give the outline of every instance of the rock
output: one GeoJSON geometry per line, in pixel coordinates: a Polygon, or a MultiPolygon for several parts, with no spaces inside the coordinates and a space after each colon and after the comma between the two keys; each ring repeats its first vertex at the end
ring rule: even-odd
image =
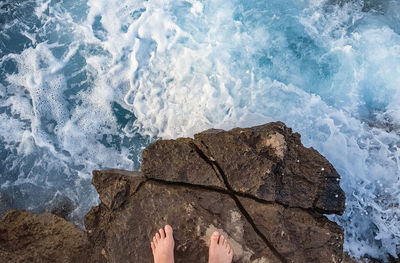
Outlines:
{"type": "MultiPolygon", "coordinates": [[[[211,233],[215,230],[223,231],[234,246],[237,257],[244,262],[250,262],[250,258],[259,259],[268,257],[275,260],[271,262],[279,262],[263,241],[254,231],[252,227],[243,217],[240,211],[228,194],[211,190],[192,188],[186,186],[170,185],[166,188],[164,184],[158,182],[146,181],[137,189],[132,189],[135,193],[126,199],[123,207],[110,213],[110,209],[101,205],[87,214],[84,221],[93,245],[95,243],[94,254],[103,254],[105,262],[152,262],[152,256],[149,241],[158,229],[168,223],[173,226],[176,245],[176,262],[207,262],[208,252],[207,242],[211,233]]],[[[133,177],[125,177],[128,186],[135,186],[143,182],[143,177],[133,177]]],[[[94,182],[98,176],[103,178],[108,176],[107,172],[97,172],[94,178],[94,182]]]]}
{"type": "Polygon", "coordinates": [[[55,215],[49,213],[45,213],[40,215],[33,215],[28,212],[20,210],[9,210],[0,222],[0,262],[87,262],[88,243],[86,233],[71,223],[55,215]]]}
{"type": "Polygon", "coordinates": [[[209,161],[201,155],[193,140],[189,138],[181,138],[176,140],[160,140],[147,147],[143,152],[143,160],[141,168],[147,177],[167,181],[209,186],[226,189],[222,178],[216,176],[213,168],[209,161]]]}
{"type": "Polygon", "coordinates": [[[217,230],[224,234],[235,251],[235,262],[339,262],[341,257],[343,240],[343,230],[337,225],[319,214],[314,214],[298,208],[287,208],[278,204],[267,204],[245,197],[236,198],[227,191],[217,191],[211,188],[176,184],[167,184],[157,181],[148,180],[136,173],[122,175],[112,171],[94,171],[93,184],[99,186],[102,182],[107,181],[106,192],[106,196],[118,196],[118,186],[122,179],[126,184],[128,189],[122,206],[113,209],[102,203],[97,207],[93,208],[85,217],[85,223],[91,243],[95,244],[92,253],[98,256],[95,262],[152,262],[152,258],[149,241],[161,225],[171,224],[174,229],[176,262],[207,262],[208,240],[212,232],[217,230]],[[116,187],[110,185],[113,180],[116,187]]]}
{"type": "Polygon", "coordinates": [[[284,124],[278,122],[246,129],[235,129],[231,131],[211,130],[195,135],[195,139],[162,140],[150,145],[143,153],[142,173],[114,170],[93,172],[93,182],[100,195],[101,204],[90,211],[84,219],[92,247],[93,261],[98,262],[153,262],[149,242],[156,231],[168,222],[174,229],[176,262],[207,262],[208,241],[212,231],[217,230],[224,234],[235,251],[234,262],[338,262],[342,261],[343,229],[323,216],[322,213],[343,213],[345,196],[339,185],[339,176],[330,163],[314,149],[305,148],[300,141],[300,136],[291,132],[284,124]]]}
{"type": "Polygon", "coordinates": [[[240,198],[241,203],[252,219],[256,227],[288,262],[340,262],[342,253],[343,237],[343,231],[341,227],[330,221],[325,217],[317,214],[311,213],[307,210],[296,208],[289,209],[277,204],[265,205],[259,203],[251,199],[244,198],[240,198]]]}
{"type": "Polygon", "coordinates": [[[195,142],[205,155],[218,166],[226,178],[227,182],[234,191],[255,197],[266,201],[275,202],[292,207],[320,209],[322,213],[343,213],[345,196],[339,185],[339,176],[331,164],[313,148],[305,148],[301,143],[299,134],[294,133],[282,123],[278,122],[246,129],[234,129],[230,131],[213,130],[195,135],[195,142]]]}
{"type": "MultiPolygon", "coordinates": [[[[175,242],[175,262],[208,262],[208,244],[210,236],[216,230],[224,235],[234,250],[234,262],[271,263],[342,262],[343,229],[335,223],[328,220],[323,213],[343,214],[345,197],[339,185],[340,177],[330,163],[314,149],[305,147],[301,144],[300,135],[294,133],[282,123],[277,122],[251,128],[226,131],[213,129],[195,135],[195,139],[160,140],[146,148],[143,153],[142,172],[132,172],[120,170],[94,171],[92,182],[99,194],[100,204],[92,208],[85,218],[87,234],[61,218],[51,214],[33,215],[23,211],[11,211],[0,221],[0,258],[12,262],[144,262],[153,262],[150,245],[150,240],[159,228],[168,223],[173,227],[175,242]]],[[[60,210],[60,215],[67,215],[69,207],[60,210]]],[[[71,203],[62,198],[54,204],[71,203]]]]}
{"type": "Polygon", "coordinates": [[[72,211],[76,208],[76,206],[72,200],[66,196],[58,193],[56,193],[56,194],[52,200],[47,204],[46,211],[65,219],[68,219],[68,217],[72,211]]]}
{"type": "Polygon", "coordinates": [[[340,177],[332,165],[314,149],[304,147],[301,143],[299,134],[294,133],[281,122],[277,122],[245,129],[237,128],[230,131],[217,130],[213,129],[195,135],[195,139],[171,140],[159,141],[148,147],[143,154],[142,170],[146,177],[175,182],[182,182],[192,184],[210,185],[221,188],[221,181],[225,181],[225,187],[241,195],[246,195],[266,201],[279,203],[285,206],[293,207],[318,209],[323,213],[335,213],[342,214],[344,210],[345,196],[339,184],[340,177]]]}
{"type": "Polygon", "coordinates": [[[137,189],[137,188],[145,179],[143,178],[140,180],[131,181],[129,177],[142,174],[139,172],[130,172],[122,170],[112,169],[107,171],[107,176],[105,176],[100,172],[96,171],[92,172],[96,180],[92,180],[93,185],[95,186],[99,194],[100,199],[103,205],[112,210],[119,208],[125,201],[129,192],[129,191],[137,189]],[[129,182],[130,182],[134,185],[129,185],[129,182]]]}

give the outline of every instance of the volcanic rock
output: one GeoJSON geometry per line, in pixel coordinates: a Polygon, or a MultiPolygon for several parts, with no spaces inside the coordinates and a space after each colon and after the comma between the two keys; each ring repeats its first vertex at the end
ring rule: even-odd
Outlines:
{"type": "Polygon", "coordinates": [[[212,129],[195,135],[195,139],[165,140],[156,142],[145,149],[143,153],[142,171],[149,178],[192,184],[198,184],[220,188],[223,180],[225,188],[240,195],[244,195],[270,202],[275,202],[287,206],[318,210],[323,213],[336,213],[341,214],[344,210],[345,195],[339,184],[340,177],[332,165],[320,154],[312,148],[306,148],[301,143],[299,133],[294,133],[281,122],[276,122],[250,128],[238,128],[228,131],[212,129]]]}
{"type": "Polygon", "coordinates": [[[0,222],[0,262],[14,262],[12,263],[24,262],[88,262],[87,253],[89,246],[85,232],[78,228],[70,222],[50,213],[46,213],[39,215],[33,215],[28,212],[20,210],[9,210],[0,222]]]}
{"type": "MultiPolygon", "coordinates": [[[[304,147],[301,143],[299,134],[293,132],[282,123],[277,122],[251,128],[226,131],[213,129],[195,135],[194,139],[160,140],[146,148],[143,153],[142,172],[134,172],[119,170],[93,171],[92,182],[99,194],[100,204],[92,208],[85,218],[86,233],[64,219],[52,214],[33,215],[24,211],[10,210],[0,222],[0,262],[111,262],[115,263],[136,262],[145,263],[153,261],[150,245],[150,240],[157,231],[167,223],[174,228],[175,248],[175,262],[208,262],[208,240],[214,231],[218,231],[226,237],[234,252],[233,262],[272,263],[285,263],[342,262],[343,229],[335,223],[328,220],[323,214],[335,213],[340,215],[344,212],[345,196],[339,185],[340,177],[330,163],[314,149],[304,147]]],[[[67,218],[73,204],[70,199],[59,197],[52,202],[53,212],[67,218]]]]}
{"type": "Polygon", "coordinates": [[[345,197],[339,185],[340,177],[330,163],[314,149],[304,147],[301,143],[299,134],[293,132],[282,123],[278,122],[245,129],[234,129],[230,131],[210,130],[197,134],[194,139],[161,140],[147,147],[143,153],[142,173],[113,170],[93,172],[93,183],[98,191],[101,203],[86,215],[85,222],[91,247],[92,261],[97,262],[153,262],[149,243],[156,230],[168,223],[173,227],[175,240],[175,262],[207,262],[209,236],[216,230],[224,234],[234,251],[234,262],[340,262],[342,258],[343,229],[335,223],[328,220],[322,213],[343,214],[345,197]]]}

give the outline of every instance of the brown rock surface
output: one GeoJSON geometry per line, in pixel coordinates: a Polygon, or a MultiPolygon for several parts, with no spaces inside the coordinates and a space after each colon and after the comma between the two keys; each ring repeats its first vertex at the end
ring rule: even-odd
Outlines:
{"type": "Polygon", "coordinates": [[[167,223],[174,228],[176,262],[207,262],[209,237],[215,229],[224,234],[234,251],[234,262],[274,263],[287,262],[303,263],[324,262],[342,262],[343,229],[327,219],[322,213],[344,213],[344,194],[339,185],[339,176],[326,159],[313,149],[306,148],[301,144],[299,135],[294,133],[282,123],[278,122],[246,129],[234,129],[230,131],[210,130],[195,135],[195,139],[186,138],[158,141],[146,148],[143,154],[142,173],[119,170],[94,171],[92,181],[98,192],[101,202],[84,217],[89,243],[88,249],[84,233],[63,219],[49,214],[34,216],[25,212],[13,211],[8,213],[0,223],[0,257],[15,262],[23,262],[28,259],[39,262],[84,262],[86,258],[90,262],[153,262],[149,242],[156,231],[167,223]],[[19,255],[31,256],[25,259],[19,255]]]}
{"type": "Polygon", "coordinates": [[[147,147],[143,152],[143,160],[141,168],[147,177],[157,179],[175,182],[180,182],[199,185],[212,186],[219,188],[225,188],[222,178],[216,176],[213,167],[209,164],[207,159],[205,159],[198,153],[198,149],[191,138],[181,138],[176,140],[160,140],[147,147]]]}
{"type": "Polygon", "coordinates": [[[124,181],[127,188],[124,202],[120,202],[120,206],[111,208],[103,203],[91,210],[85,217],[85,222],[93,248],[93,254],[97,256],[95,262],[152,262],[152,258],[149,241],[161,225],[170,224],[174,229],[176,262],[207,262],[208,238],[214,230],[220,231],[227,237],[235,252],[234,262],[340,262],[343,242],[343,230],[337,225],[318,213],[296,208],[290,208],[277,204],[268,204],[245,197],[237,198],[228,191],[212,189],[202,186],[168,183],[146,179],[136,173],[117,174],[116,170],[110,171],[94,171],[93,184],[99,187],[103,181],[107,184],[100,193],[100,200],[105,198],[101,195],[120,197],[119,182],[124,181]],[[114,186],[110,183],[114,180],[114,186]]]}
{"type": "Polygon", "coordinates": [[[308,211],[303,209],[295,208],[289,209],[277,204],[263,205],[253,200],[244,198],[239,199],[254,222],[255,225],[266,238],[288,262],[340,262],[342,253],[343,235],[343,230],[336,224],[330,221],[325,217],[308,211]]]}
{"type": "MultiPolygon", "coordinates": [[[[127,198],[123,206],[110,213],[110,209],[101,205],[86,215],[85,223],[96,254],[103,254],[105,259],[109,262],[152,262],[152,256],[149,241],[158,229],[168,223],[173,226],[176,246],[176,262],[207,262],[208,252],[207,242],[212,232],[217,229],[226,235],[235,249],[237,259],[244,263],[269,258],[271,262],[279,262],[263,241],[254,231],[252,227],[243,217],[240,211],[228,194],[200,188],[191,188],[186,186],[172,185],[166,186],[160,182],[146,181],[137,189],[132,189],[134,193],[127,198]]],[[[126,177],[129,186],[134,186],[143,182],[143,177],[126,177]]],[[[108,176],[107,172],[95,173],[94,182],[99,178],[104,178],[108,176]]]]}
{"type": "Polygon", "coordinates": [[[228,131],[211,129],[195,135],[195,139],[160,140],[146,148],[143,154],[142,170],[146,177],[169,181],[203,185],[229,189],[239,194],[247,195],[267,201],[279,203],[286,206],[317,209],[324,213],[342,213],[344,209],[345,196],[339,184],[340,177],[332,165],[320,154],[312,148],[307,148],[302,145],[299,134],[294,133],[281,122],[276,122],[250,128],[238,128],[228,131]],[[225,181],[225,186],[220,185],[225,181]]]}
{"type": "Polygon", "coordinates": [[[15,263],[20,262],[87,262],[87,253],[89,245],[87,240],[86,233],[71,223],[64,220],[64,219],[52,214],[46,213],[39,215],[33,215],[29,212],[18,210],[9,210],[0,222],[0,262],[11,262],[15,263]]]}
{"type": "Polygon", "coordinates": [[[345,196],[339,185],[340,176],[329,162],[313,148],[307,148],[302,145],[299,134],[294,133],[281,122],[276,122],[250,128],[237,128],[230,131],[216,130],[210,130],[195,135],[195,143],[201,150],[225,175],[227,182],[234,191],[246,194],[268,201],[280,203],[291,207],[312,208],[318,209],[325,213],[343,213],[345,196]]]}
{"type": "Polygon", "coordinates": [[[85,218],[85,223],[97,262],[152,262],[149,241],[158,229],[167,223],[172,225],[176,242],[176,262],[207,262],[207,242],[211,233],[217,229],[227,237],[235,252],[234,262],[340,262],[342,257],[343,231],[338,225],[329,220],[320,213],[342,213],[344,209],[344,194],[339,185],[339,176],[326,159],[313,149],[306,148],[301,144],[299,134],[294,134],[282,123],[271,123],[266,125],[245,129],[235,129],[231,131],[211,130],[195,135],[195,139],[161,140],[151,145],[143,152],[142,174],[117,171],[94,171],[93,182],[99,192],[102,203],[90,211],[85,218]]]}

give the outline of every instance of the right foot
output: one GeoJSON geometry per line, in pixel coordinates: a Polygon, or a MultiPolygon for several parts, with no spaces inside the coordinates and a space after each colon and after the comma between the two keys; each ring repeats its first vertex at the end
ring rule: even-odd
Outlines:
{"type": "Polygon", "coordinates": [[[154,259],[154,263],[174,263],[174,246],[173,231],[171,226],[167,224],[164,228],[159,230],[159,233],[156,233],[151,244],[152,251],[154,259]]]}
{"type": "Polygon", "coordinates": [[[210,240],[209,255],[209,259],[208,263],[231,263],[232,261],[233,255],[233,251],[229,245],[224,237],[217,232],[214,232],[211,237],[210,240]]]}

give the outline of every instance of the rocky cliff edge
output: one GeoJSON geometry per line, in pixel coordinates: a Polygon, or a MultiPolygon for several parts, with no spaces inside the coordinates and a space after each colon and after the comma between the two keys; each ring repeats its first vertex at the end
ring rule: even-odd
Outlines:
{"type": "MultiPolygon", "coordinates": [[[[224,234],[235,253],[234,262],[274,263],[279,262],[342,262],[343,229],[335,223],[328,220],[323,214],[342,214],[344,210],[345,196],[339,185],[340,177],[332,165],[314,149],[303,147],[299,135],[280,122],[276,122],[250,128],[238,128],[228,131],[211,129],[195,135],[194,139],[160,140],[146,148],[143,153],[142,172],[133,172],[118,170],[94,171],[92,181],[98,192],[101,202],[85,216],[86,237],[77,239],[75,246],[62,245],[59,249],[74,251],[75,258],[64,255],[62,262],[76,262],[76,254],[84,262],[152,262],[150,240],[156,231],[168,222],[174,229],[176,262],[207,262],[209,236],[216,230],[224,234]]],[[[12,257],[13,245],[18,235],[7,226],[10,211],[0,223],[0,255],[12,257]]],[[[40,248],[48,250],[52,247],[44,244],[40,248]]],[[[76,236],[80,238],[83,232],[77,231],[76,236]]],[[[58,231],[58,238],[64,238],[58,231]]],[[[38,229],[39,234],[46,230],[38,229]]]]}

